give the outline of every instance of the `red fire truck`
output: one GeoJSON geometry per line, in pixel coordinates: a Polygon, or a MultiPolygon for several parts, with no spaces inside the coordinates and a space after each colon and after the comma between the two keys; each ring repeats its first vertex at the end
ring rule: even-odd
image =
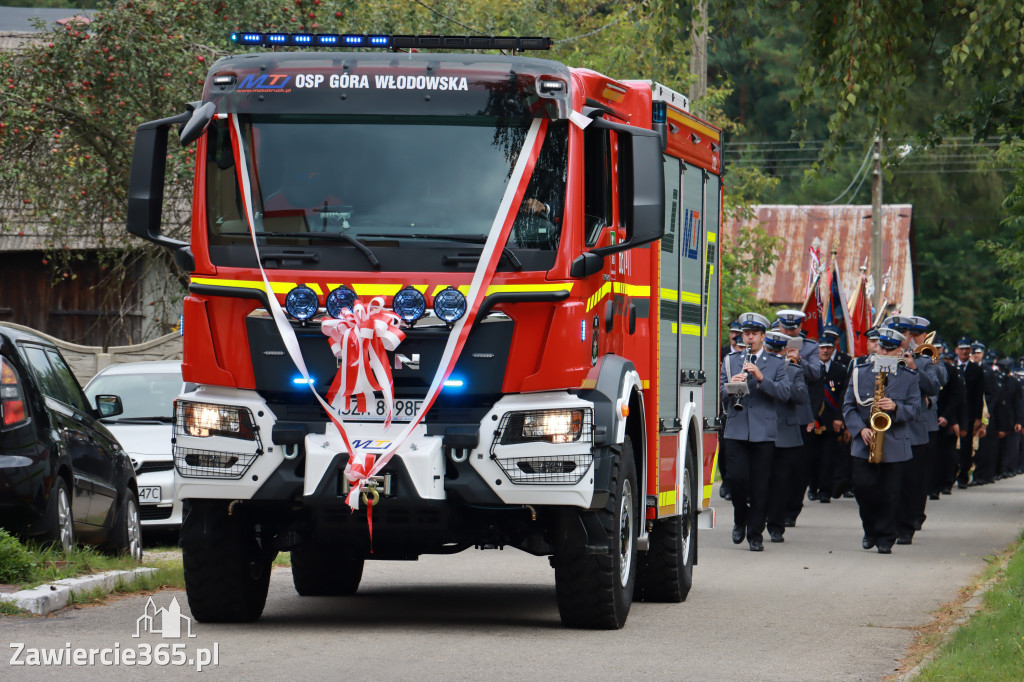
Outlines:
{"type": "Polygon", "coordinates": [[[329,48],[325,51],[252,51],[216,61],[208,74],[202,98],[181,115],[144,124],[137,130],[131,180],[128,230],[171,249],[191,280],[184,304],[184,380],[199,387],[176,399],[173,447],[176,493],[185,503],[181,539],[189,605],[200,621],[254,621],[264,609],[272,557],[288,550],[299,595],[349,595],[357,590],[366,560],[410,560],[425,555],[508,547],[551,558],[561,619],[568,627],[619,628],[634,601],[682,602],[690,591],[700,528],[714,527],[710,493],[717,452],[715,379],[719,365],[719,237],[722,207],[721,131],[688,113],[688,98],[652,81],[623,81],[549,60],[480,52],[547,49],[551,40],[531,38],[239,33],[231,38],[241,46],[329,48]],[[198,143],[190,244],[171,239],[160,230],[168,132],[176,126],[182,144],[198,143]]]}

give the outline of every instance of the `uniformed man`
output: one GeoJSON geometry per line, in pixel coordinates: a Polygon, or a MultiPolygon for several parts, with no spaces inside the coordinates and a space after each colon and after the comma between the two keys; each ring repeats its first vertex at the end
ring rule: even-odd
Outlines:
{"type": "Polygon", "coordinates": [[[875,354],[878,349],[878,343],[879,331],[878,327],[871,327],[865,332],[866,344],[866,355],[860,357],[866,357],[875,354]]]}
{"type": "Polygon", "coordinates": [[[739,544],[746,538],[751,551],[762,551],[774,444],[777,433],[777,403],[789,400],[791,387],[783,359],[766,351],[762,345],[770,321],[760,314],[749,312],[739,317],[747,350],[743,353],[731,353],[722,364],[720,376],[720,396],[723,403],[728,405],[724,439],[727,443],[728,467],[734,513],[733,543],[739,544]],[[745,383],[747,394],[736,399],[731,391],[745,383]]]}
{"type": "MultiPolygon", "coordinates": [[[[1024,473],[1024,431],[1022,431],[1021,436],[1017,441],[1017,456],[1015,460],[1016,465],[1011,469],[1014,476],[1024,473]]],[[[1021,407],[1024,411],[1024,357],[1018,357],[1016,365],[1014,367],[1014,374],[1017,378],[1017,382],[1021,387],[1020,395],[1021,407]]]]}
{"type": "Polygon", "coordinates": [[[942,389],[948,381],[948,375],[945,364],[939,361],[939,350],[932,344],[934,351],[930,355],[920,352],[927,340],[927,330],[930,322],[921,316],[911,316],[912,323],[908,335],[909,349],[914,353],[920,374],[926,374],[937,382],[937,389],[934,395],[923,395],[922,409],[928,441],[924,449],[924,458],[920,463],[914,462],[920,477],[920,488],[917,492],[917,509],[915,527],[918,531],[926,519],[925,509],[928,499],[940,499],[937,492],[932,496],[930,492],[934,475],[933,470],[939,467],[938,458],[938,436],[940,428],[938,420],[938,399],[942,389]],[[926,360],[929,366],[923,366],[926,360]]]}
{"type": "Polygon", "coordinates": [[[812,479],[811,468],[815,455],[813,450],[811,429],[820,405],[820,397],[816,402],[813,397],[819,395],[822,371],[817,342],[801,337],[801,327],[806,314],[801,311],[792,309],[777,310],[778,331],[791,338],[803,338],[799,349],[800,365],[808,392],[808,398],[797,405],[797,416],[800,421],[803,445],[795,455],[793,473],[786,484],[788,490],[784,521],[784,526],[794,526],[803,506],[803,498],[812,479]]]}
{"type": "Polygon", "coordinates": [[[995,476],[997,480],[1013,476],[1016,468],[1016,455],[1019,445],[1022,423],[1021,386],[1013,372],[1014,359],[1005,356],[997,362],[1002,375],[1001,387],[997,400],[997,408],[999,412],[998,449],[997,465],[995,476]]]}
{"type": "Polygon", "coordinates": [[[844,417],[848,428],[855,435],[852,446],[854,488],[864,531],[862,546],[865,550],[876,546],[879,553],[890,554],[897,537],[896,520],[904,468],[912,458],[908,425],[916,419],[920,409],[921,395],[917,372],[896,364],[905,337],[893,328],[880,329],[878,356],[892,360],[880,360],[877,369],[871,360],[859,362],[854,367],[844,401],[844,417]],[[891,363],[886,368],[891,370],[884,388],[884,396],[876,407],[890,416],[891,422],[889,430],[875,434],[869,425],[874,401],[876,371],[883,369],[882,363],[891,363]],[[884,438],[881,463],[873,464],[868,461],[871,443],[875,437],[884,438]]]}
{"type": "Polygon", "coordinates": [[[960,426],[961,436],[958,462],[957,485],[958,489],[966,489],[970,481],[974,455],[974,440],[982,426],[981,422],[983,402],[983,372],[979,364],[973,360],[974,353],[972,341],[965,336],[958,340],[955,352],[957,357],[956,366],[964,382],[965,400],[960,426]]]}
{"type": "Polygon", "coordinates": [[[743,350],[744,346],[742,342],[742,331],[738,319],[732,321],[729,326],[729,335],[730,343],[722,346],[720,360],[723,360],[729,353],[736,352],[743,350]]]}
{"type": "Polygon", "coordinates": [[[942,349],[940,353],[940,361],[946,369],[948,381],[941,389],[937,402],[937,421],[939,428],[937,435],[935,457],[929,494],[930,499],[939,499],[940,494],[950,495],[956,478],[960,447],[966,445],[966,430],[962,430],[962,426],[966,421],[966,397],[964,379],[953,354],[945,350],[945,345],[940,342],[935,345],[942,349]]]}
{"type": "Polygon", "coordinates": [[[993,365],[994,358],[992,352],[986,349],[983,343],[977,342],[972,347],[972,361],[977,362],[982,371],[982,393],[983,399],[981,420],[982,426],[977,433],[974,457],[974,470],[971,485],[982,485],[993,483],[995,478],[999,446],[999,421],[1000,413],[997,409],[998,396],[1001,392],[1002,376],[993,365]]]}
{"type": "MultiPolygon", "coordinates": [[[[729,328],[730,344],[722,347],[720,359],[723,363],[728,353],[743,352],[746,346],[742,339],[742,331],[738,318],[730,323],[729,328]]],[[[722,448],[718,461],[718,467],[722,480],[719,489],[720,497],[727,500],[732,500],[731,489],[728,478],[728,458],[725,451],[726,445],[723,439],[722,448]]],[[[725,427],[726,416],[723,408],[722,419],[722,429],[725,427]]]]}
{"type": "Polygon", "coordinates": [[[849,485],[848,462],[850,458],[848,444],[844,442],[845,424],[843,414],[843,405],[848,367],[835,359],[835,336],[823,334],[820,344],[820,357],[823,367],[822,400],[812,435],[814,444],[813,449],[818,456],[817,477],[811,487],[820,503],[829,503],[833,497],[840,497],[849,485]]]}
{"type": "Polygon", "coordinates": [[[798,348],[786,349],[791,337],[778,331],[768,331],[764,344],[768,350],[784,359],[791,386],[790,398],[786,401],[777,401],[777,427],[767,511],[767,528],[772,543],[784,542],[785,523],[790,482],[804,446],[804,430],[800,414],[801,408],[810,402],[798,348]]]}
{"type": "Polygon", "coordinates": [[[921,528],[925,519],[924,511],[927,500],[929,445],[927,404],[937,398],[940,386],[938,372],[930,358],[923,356],[915,356],[909,352],[910,335],[916,327],[927,327],[928,322],[922,318],[906,316],[893,316],[883,321],[883,327],[889,327],[906,334],[901,347],[901,359],[906,362],[908,368],[917,371],[921,394],[920,407],[916,419],[908,423],[913,460],[906,466],[903,477],[900,510],[897,518],[898,544],[911,544],[915,532],[921,528]]]}

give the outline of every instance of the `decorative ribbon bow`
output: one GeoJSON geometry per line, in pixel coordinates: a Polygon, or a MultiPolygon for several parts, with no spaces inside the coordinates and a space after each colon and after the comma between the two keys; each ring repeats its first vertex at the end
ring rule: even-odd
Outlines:
{"type": "Polygon", "coordinates": [[[393,381],[386,351],[394,351],[406,336],[399,328],[400,317],[383,308],[384,298],[376,297],[366,306],[357,300],[350,309],[343,310],[341,319],[323,319],[321,331],[330,338],[332,351],[339,360],[339,368],[327,395],[327,401],[337,410],[349,409],[354,398],[359,412],[368,412],[368,401],[374,398],[374,391],[382,391],[385,409],[385,427],[390,426],[394,409],[393,381]]]}

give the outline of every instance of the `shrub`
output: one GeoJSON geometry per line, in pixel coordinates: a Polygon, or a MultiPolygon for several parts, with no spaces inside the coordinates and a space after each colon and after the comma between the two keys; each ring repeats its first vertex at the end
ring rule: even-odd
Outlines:
{"type": "Polygon", "coordinates": [[[30,577],[33,566],[33,560],[29,552],[16,538],[12,536],[4,529],[0,529],[0,583],[13,583],[26,580],[30,577]]]}

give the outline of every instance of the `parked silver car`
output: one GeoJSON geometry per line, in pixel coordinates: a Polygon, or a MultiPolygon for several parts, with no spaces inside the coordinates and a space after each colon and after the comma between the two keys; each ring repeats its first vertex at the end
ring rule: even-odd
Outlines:
{"type": "Polygon", "coordinates": [[[172,430],[173,400],[184,390],[180,362],[136,362],[112,365],[100,371],[88,384],[84,390],[90,401],[97,395],[118,395],[124,407],[123,414],[101,420],[121,444],[130,457],[135,468],[138,484],[141,522],[144,527],[171,530],[181,526],[181,502],[174,497],[174,462],[172,452],[172,430]]]}

